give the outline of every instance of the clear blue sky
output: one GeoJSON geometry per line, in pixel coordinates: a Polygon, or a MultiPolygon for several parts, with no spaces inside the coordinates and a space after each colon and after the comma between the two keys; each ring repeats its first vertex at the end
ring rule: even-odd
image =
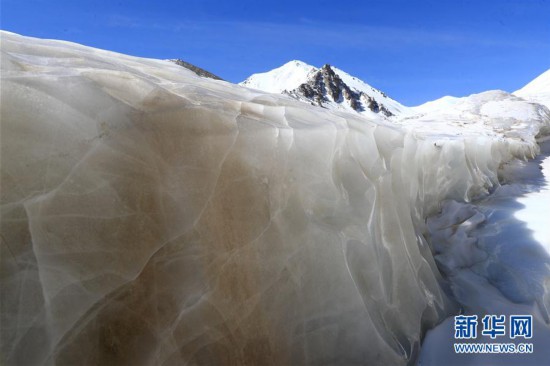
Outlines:
{"type": "Polygon", "coordinates": [[[2,29],[30,36],[67,40],[133,55],[157,58],[180,58],[206,69],[232,82],[240,82],[252,73],[270,70],[292,59],[299,59],[316,66],[330,63],[360,78],[407,105],[414,105],[446,95],[460,96],[491,89],[514,91],[550,67],[550,0],[442,0],[286,1],[230,1],[216,0],[148,1],[2,0],[0,7],[2,29]]]}

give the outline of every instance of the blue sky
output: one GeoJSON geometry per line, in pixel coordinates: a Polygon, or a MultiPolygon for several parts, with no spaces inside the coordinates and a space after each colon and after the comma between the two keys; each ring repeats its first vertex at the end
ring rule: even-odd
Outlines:
{"type": "Polygon", "coordinates": [[[316,66],[330,63],[384,91],[395,99],[407,105],[415,105],[447,95],[461,96],[490,89],[516,90],[550,67],[550,0],[466,0],[292,1],[222,1],[216,0],[192,1],[101,1],[48,1],[2,0],[0,28],[25,35],[73,41],[87,45],[138,56],[158,58],[180,58],[204,68],[229,81],[238,82],[255,72],[263,72],[279,66],[292,59],[298,59],[316,66]]]}

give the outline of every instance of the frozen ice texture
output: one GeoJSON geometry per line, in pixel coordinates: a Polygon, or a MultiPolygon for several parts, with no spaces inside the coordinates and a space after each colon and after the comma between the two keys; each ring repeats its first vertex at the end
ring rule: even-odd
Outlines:
{"type": "MultiPolygon", "coordinates": [[[[498,165],[510,159],[531,157],[538,151],[534,138],[548,111],[530,103],[529,120],[520,137],[483,134],[450,137],[344,113],[324,111],[286,98],[200,77],[167,61],[137,58],[58,41],[43,40],[1,33],[1,321],[1,356],[6,364],[140,364],[163,365],[202,364],[404,364],[417,357],[422,333],[456,310],[446,294],[430,249],[423,237],[426,217],[437,212],[443,199],[468,200],[497,184],[498,165]]],[[[500,124],[515,132],[514,116],[500,124]]]]}

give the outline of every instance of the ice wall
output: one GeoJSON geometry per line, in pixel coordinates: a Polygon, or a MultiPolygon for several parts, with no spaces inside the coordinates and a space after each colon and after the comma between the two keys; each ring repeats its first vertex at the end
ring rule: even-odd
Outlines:
{"type": "Polygon", "coordinates": [[[169,62],[135,58],[63,42],[32,39],[5,32],[1,33],[1,294],[1,356],[6,364],[143,364],[166,365],[197,364],[404,364],[416,358],[422,333],[456,309],[446,296],[430,250],[422,236],[426,215],[436,212],[442,199],[464,200],[481,193],[497,182],[496,172],[500,163],[512,157],[532,156],[536,150],[535,142],[487,137],[455,138],[437,137],[342,113],[332,113],[276,95],[263,94],[227,83],[202,78],[169,62]]]}

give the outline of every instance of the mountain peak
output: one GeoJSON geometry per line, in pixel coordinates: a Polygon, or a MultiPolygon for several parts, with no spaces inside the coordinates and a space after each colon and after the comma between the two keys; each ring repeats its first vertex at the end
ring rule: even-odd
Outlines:
{"type": "Polygon", "coordinates": [[[279,67],[267,72],[254,74],[239,84],[252,88],[274,93],[281,93],[286,90],[291,90],[298,87],[301,84],[307,81],[308,75],[316,69],[316,68],[302,61],[296,60],[292,60],[279,67]]]}
{"type": "Polygon", "coordinates": [[[306,67],[313,67],[313,66],[306,63],[300,60],[291,60],[283,65],[283,67],[285,66],[289,66],[306,67]]]}
{"type": "Polygon", "coordinates": [[[273,93],[282,93],[290,96],[298,100],[329,109],[353,111],[359,113],[376,113],[389,117],[404,112],[407,108],[390,98],[384,93],[327,63],[320,68],[315,67],[298,60],[292,60],[277,68],[265,73],[254,74],[241,83],[241,85],[273,93]]]}

